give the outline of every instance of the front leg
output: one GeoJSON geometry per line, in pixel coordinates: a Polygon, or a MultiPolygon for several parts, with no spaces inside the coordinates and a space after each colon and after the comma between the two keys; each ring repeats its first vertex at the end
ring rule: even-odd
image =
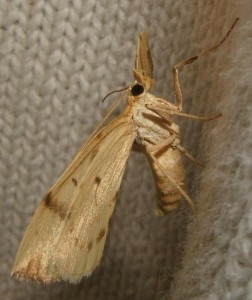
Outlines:
{"type": "Polygon", "coordinates": [[[192,119],[203,121],[209,121],[217,118],[221,116],[222,114],[219,112],[216,113],[211,115],[205,116],[201,116],[189,114],[178,111],[172,107],[170,107],[170,103],[166,102],[168,103],[166,104],[164,99],[158,98],[156,99],[160,101],[159,102],[158,105],[156,102],[155,104],[151,103],[146,103],[146,107],[164,118],[165,118],[170,121],[172,116],[175,115],[181,116],[192,119]],[[167,114],[167,118],[166,116],[167,114]]]}

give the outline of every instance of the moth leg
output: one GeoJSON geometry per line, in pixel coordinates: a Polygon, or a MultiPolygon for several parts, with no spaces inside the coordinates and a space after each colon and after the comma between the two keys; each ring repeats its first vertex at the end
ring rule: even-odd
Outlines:
{"type": "Polygon", "coordinates": [[[177,148],[188,158],[197,165],[201,167],[204,167],[203,161],[202,163],[201,161],[197,159],[192,155],[183,147],[180,144],[175,147],[177,148]]]}
{"type": "Polygon", "coordinates": [[[153,152],[155,153],[153,154],[158,154],[158,152],[162,152],[164,148],[165,148],[173,144],[173,143],[177,137],[177,136],[178,135],[174,134],[172,135],[166,139],[161,143],[154,145],[152,145],[150,150],[153,152]]]}
{"type": "Polygon", "coordinates": [[[169,114],[170,116],[175,115],[177,115],[193,119],[198,120],[204,121],[208,121],[212,120],[221,116],[223,114],[219,113],[219,112],[212,115],[206,116],[201,116],[189,114],[178,111],[172,110],[168,108],[161,104],[160,105],[156,104],[147,104],[146,107],[154,111],[162,117],[161,112],[165,112],[169,114]]]}
{"type": "Polygon", "coordinates": [[[151,158],[164,174],[169,181],[176,187],[181,194],[187,201],[190,205],[192,209],[194,212],[195,214],[195,209],[193,201],[190,197],[181,187],[173,178],[168,175],[166,171],[159,162],[156,158],[154,154],[148,148],[148,156],[149,154],[151,158]]]}
{"type": "Polygon", "coordinates": [[[180,145],[180,142],[176,135],[172,135],[161,143],[160,143],[157,145],[152,145],[151,147],[151,151],[155,153],[153,154],[158,154],[158,153],[163,151],[163,149],[171,145],[171,147],[179,149],[183,154],[198,166],[203,167],[204,167],[204,163],[197,159],[187,151],[184,147],[180,145]]]}
{"type": "Polygon", "coordinates": [[[209,121],[217,118],[221,116],[223,115],[219,112],[216,113],[212,115],[202,116],[190,114],[185,113],[181,112],[179,112],[171,110],[170,113],[173,115],[177,115],[193,119],[198,120],[205,121],[209,121]]]}
{"type": "Polygon", "coordinates": [[[178,70],[184,66],[193,62],[200,56],[203,54],[208,53],[215,50],[221,46],[225,41],[228,37],[235,26],[239,19],[240,18],[236,18],[235,20],[225,35],[219,43],[214,46],[211,47],[199,54],[199,55],[191,57],[187,59],[181,61],[173,66],[172,71],[174,84],[176,103],[177,101],[177,106],[179,111],[182,111],[183,101],[182,94],[180,86],[178,71],[178,70]]]}
{"type": "Polygon", "coordinates": [[[181,90],[180,85],[178,71],[180,67],[181,69],[184,65],[192,63],[192,62],[198,58],[198,56],[195,56],[188,59],[184,60],[183,60],[175,65],[174,67],[173,65],[172,72],[174,85],[175,95],[177,106],[179,111],[182,111],[183,105],[183,99],[181,90]]]}

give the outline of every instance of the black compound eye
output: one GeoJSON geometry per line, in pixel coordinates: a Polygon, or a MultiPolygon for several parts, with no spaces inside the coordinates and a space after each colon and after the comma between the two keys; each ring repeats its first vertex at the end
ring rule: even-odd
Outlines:
{"type": "Polygon", "coordinates": [[[136,84],[132,87],[131,92],[133,96],[137,96],[143,93],[144,91],[144,87],[140,84],[136,83],[138,84],[136,84]]]}

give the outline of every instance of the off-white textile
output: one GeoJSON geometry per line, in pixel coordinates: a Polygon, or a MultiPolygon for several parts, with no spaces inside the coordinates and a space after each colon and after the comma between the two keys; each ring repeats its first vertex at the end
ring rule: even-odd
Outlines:
{"type": "Polygon", "coordinates": [[[252,299],[252,195],[251,186],[252,114],[251,72],[252,60],[251,1],[217,0],[158,1],[58,0],[0,0],[0,75],[0,170],[1,228],[0,251],[0,298],[5,300],[58,299],[112,300],[127,299],[194,299],[215,300],[252,299]],[[242,18],[231,36],[223,46],[210,55],[205,55],[192,65],[186,66],[181,73],[181,82],[184,98],[184,112],[196,114],[210,114],[219,110],[224,114],[220,119],[206,123],[180,118],[182,143],[191,153],[205,162],[205,169],[198,169],[186,159],[187,173],[186,185],[197,206],[196,218],[190,216],[190,210],[184,202],[179,210],[161,219],[153,214],[156,198],[154,181],[147,162],[142,154],[131,154],[101,264],[89,278],[84,278],[77,286],[66,283],[59,283],[46,286],[21,282],[10,277],[11,267],[23,233],[42,197],[65,168],[75,153],[105,114],[111,99],[102,104],[101,99],[112,89],[125,86],[131,82],[138,33],[144,30],[149,32],[155,70],[155,84],[154,93],[174,101],[171,67],[177,62],[212,46],[221,39],[236,17],[242,18]]]}

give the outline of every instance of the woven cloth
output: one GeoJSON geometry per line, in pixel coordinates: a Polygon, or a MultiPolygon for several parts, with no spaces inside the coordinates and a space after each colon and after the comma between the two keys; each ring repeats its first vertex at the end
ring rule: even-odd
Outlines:
{"type": "Polygon", "coordinates": [[[0,180],[1,222],[0,257],[0,298],[5,300],[58,299],[112,300],[127,299],[183,299],[252,299],[251,281],[252,269],[252,236],[251,141],[252,137],[251,72],[252,61],[251,50],[251,21],[252,7],[250,1],[220,1],[216,0],[196,1],[151,1],[37,0],[0,0],[0,180]],[[188,113],[206,115],[221,111],[223,116],[217,120],[204,123],[183,118],[175,118],[181,126],[181,139],[183,146],[195,156],[205,162],[205,169],[197,169],[188,159],[183,160],[187,170],[186,189],[196,203],[197,213],[193,217],[187,204],[183,202],[178,210],[163,218],[155,217],[156,196],[155,185],[147,160],[142,154],[132,153],[125,174],[101,264],[90,277],[84,278],[77,286],[62,282],[44,286],[33,283],[20,282],[9,275],[22,235],[42,197],[62,172],[82,144],[105,114],[111,103],[111,99],[102,104],[101,99],[111,90],[125,86],[134,80],[132,73],[138,33],[144,30],[149,32],[150,43],[154,64],[155,86],[152,93],[174,101],[174,91],[172,83],[171,68],[178,61],[197,54],[219,42],[237,16],[241,18],[228,40],[218,49],[210,54],[203,55],[194,64],[184,67],[180,74],[184,101],[184,111],[188,113]]]}

